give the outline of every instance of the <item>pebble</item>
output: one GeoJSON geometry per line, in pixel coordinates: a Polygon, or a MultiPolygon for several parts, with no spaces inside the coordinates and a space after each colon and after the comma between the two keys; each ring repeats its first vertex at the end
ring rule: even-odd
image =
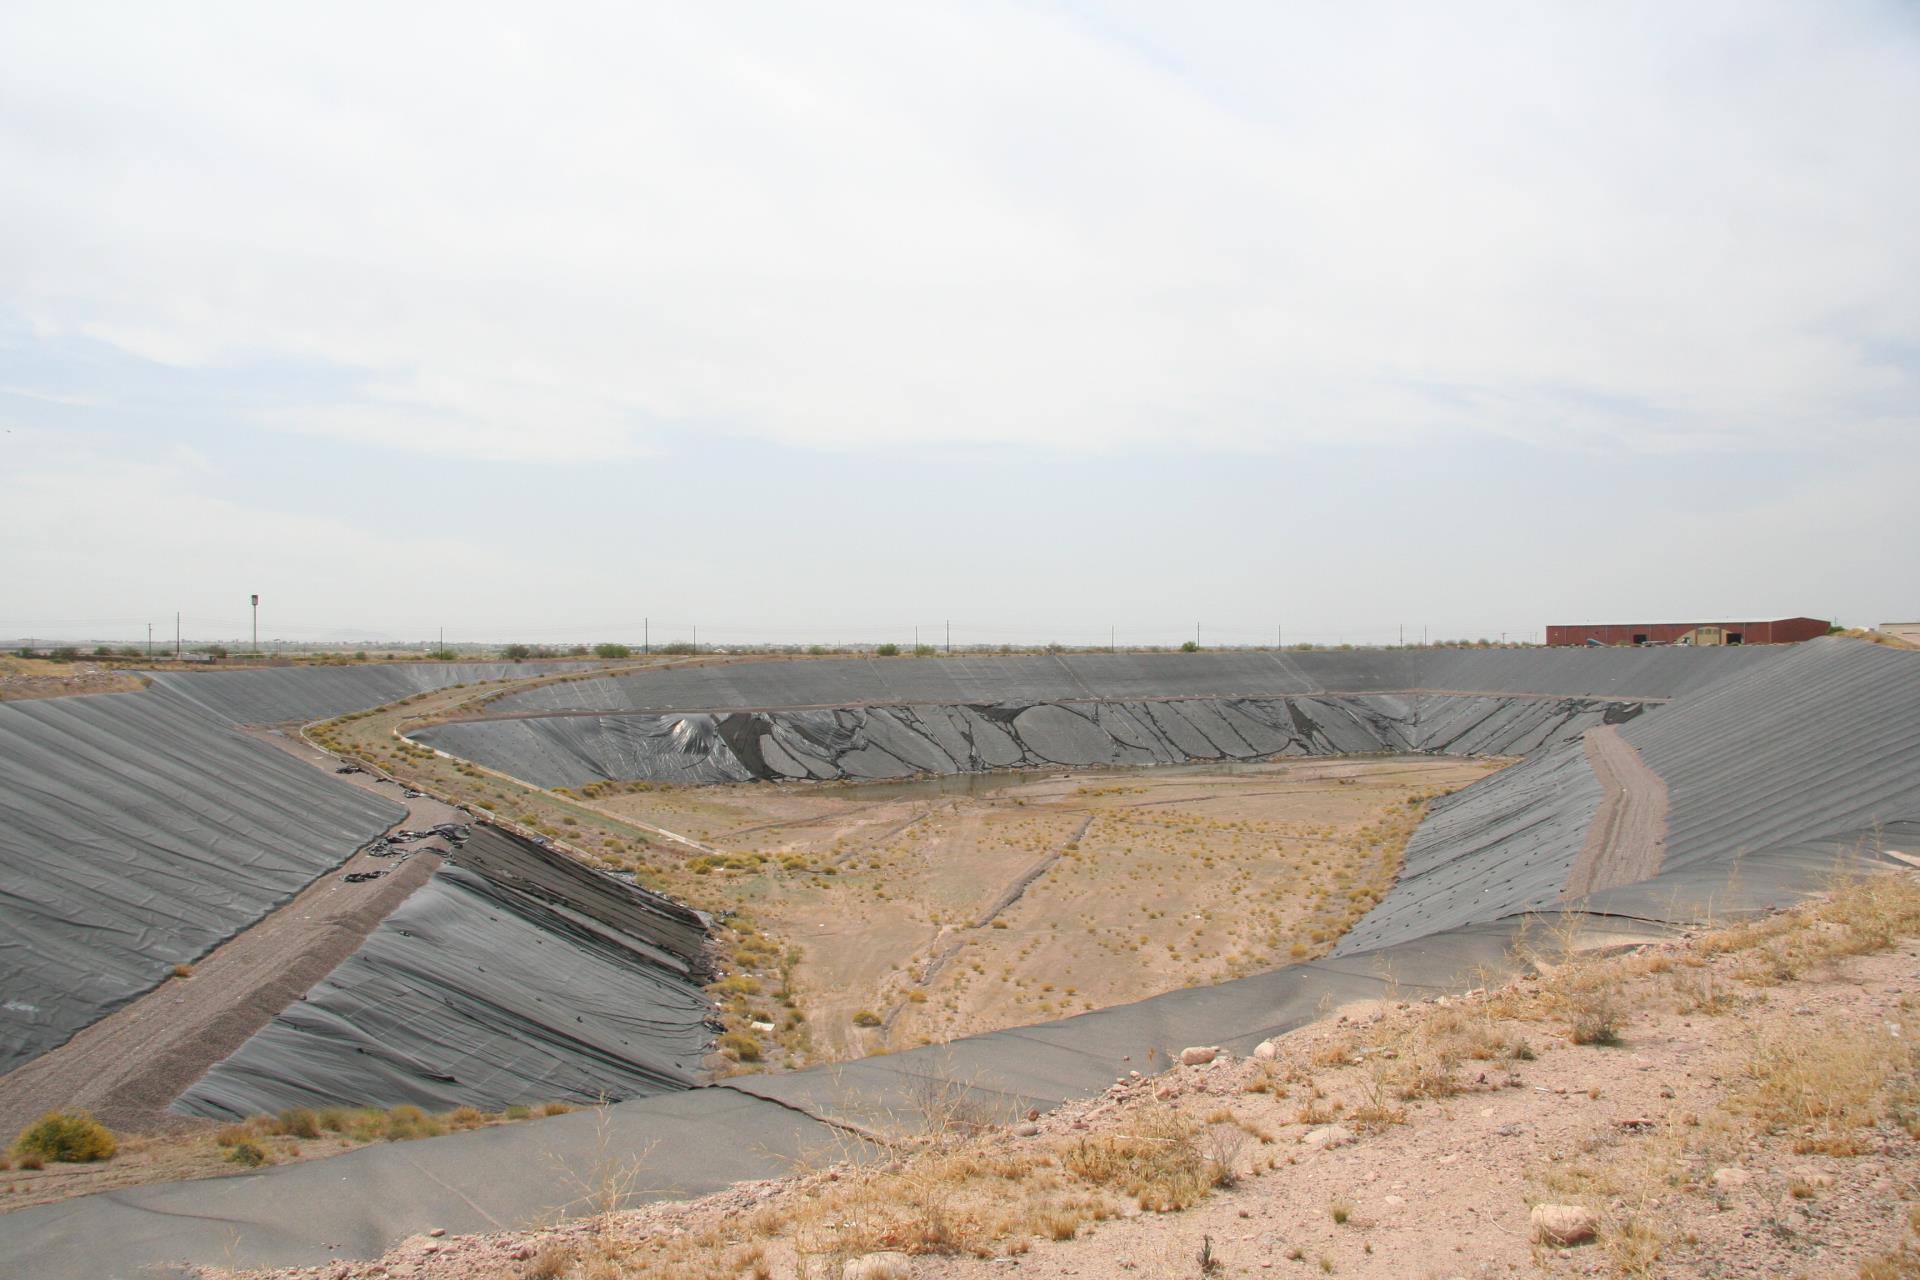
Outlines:
{"type": "Polygon", "coordinates": [[[1331,1149],[1346,1145],[1353,1141],[1353,1133],[1344,1126],[1335,1124],[1315,1127],[1307,1132],[1301,1140],[1304,1145],[1319,1149],[1331,1149]]]}
{"type": "Polygon", "coordinates": [[[1181,1050],[1180,1059],[1181,1064],[1187,1066],[1197,1066],[1209,1064],[1217,1057],[1220,1051],[1218,1046],[1190,1046],[1181,1050]]]}
{"type": "Polygon", "coordinates": [[[1574,1245],[1593,1239],[1597,1233],[1598,1217],[1593,1211],[1581,1206],[1545,1204],[1537,1204],[1530,1211],[1530,1223],[1535,1240],[1544,1243],[1562,1246],[1574,1245]]]}

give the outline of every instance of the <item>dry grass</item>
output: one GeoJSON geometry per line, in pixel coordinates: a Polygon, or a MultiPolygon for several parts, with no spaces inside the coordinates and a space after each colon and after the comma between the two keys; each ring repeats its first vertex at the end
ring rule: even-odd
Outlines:
{"type": "Polygon", "coordinates": [[[1164,1212],[1187,1208],[1204,1197],[1217,1180],[1220,1172],[1201,1148],[1199,1126],[1182,1112],[1159,1108],[1133,1118],[1124,1128],[1079,1138],[1062,1152],[1063,1165],[1079,1178],[1095,1186],[1117,1191],[1136,1201],[1144,1209],[1164,1212]]]}
{"type": "Polygon", "coordinates": [[[1908,1043],[1889,1036],[1884,1028],[1860,1029],[1832,1023],[1814,1027],[1791,1026],[1762,1033],[1747,1065],[1749,1080],[1730,1105],[1764,1133],[1793,1133],[1796,1152],[1847,1156],[1861,1154],[1874,1146],[1866,1132],[1888,1111],[1887,1087],[1899,1073],[1914,1074],[1920,1061],[1908,1043]]]}
{"type": "MultiPolygon", "coordinates": [[[[1663,1274],[1661,1261],[1680,1237],[1675,1215],[1683,1192],[1717,1194],[1707,1175],[1720,1163],[1733,1162],[1756,1140],[1784,1141],[1795,1153],[1848,1158],[1877,1148],[1876,1126],[1888,1120],[1920,1133],[1920,1052],[1879,1025],[1762,1019],[1726,1103],[1710,1113],[1668,1118],[1640,1138],[1602,1142],[1580,1156],[1540,1170],[1534,1177],[1556,1199],[1591,1206],[1602,1213],[1600,1242],[1614,1276],[1635,1277],[1663,1274]]],[[[1560,960],[1539,983],[1510,989],[1491,1002],[1509,1017],[1566,1021],[1574,1043],[1605,1043],[1591,1033],[1610,1024],[1616,1035],[1636,1009],[1665,1004],[1684,1015],[1727,1016],[1761,997],[1737,995],[1739,988],[1773,986],[1817,976],[1831,980],[1847,958],[1887,951],[1920,932],[1920,880],[1907,874],[1837,875],[1828,893],[1795,908],[1711,931],[1680,947],[1656,948],[1609,958],[1560,960]]],[[[1902,1276],[1914,1260],[1906,1248],[1861,1267],[1861,1276],[1902,1276]]],[[[1813,1184],[1789,1182],[1788,1196],[1812,1197],[1813,1184]]]]}

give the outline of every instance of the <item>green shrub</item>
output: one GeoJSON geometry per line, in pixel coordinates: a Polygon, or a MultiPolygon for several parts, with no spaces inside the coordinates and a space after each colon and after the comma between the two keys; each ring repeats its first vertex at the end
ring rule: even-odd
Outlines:
{"type": "Polygon", "coordinates": [[[37,1156],[43,1159],[71,1163],[84,1163],[109,1159],[117,1152],[117,1143],[110,1131],[84,1112],[72,1113],[50,1113],[21,1132],[13,1146],[14,1153],[22,1159],[37,1156]]]}
{"type": "Polygon", "coordinates": [[[881,1025],[882,1019],[878,1014],[871,1010],[861,1010],[854,1015],[853,1021],[856,1026],[867,1027],[876,1027],[881,1025]]]}
{"type": "Polygon", "coordinates": [[[526,1120],[531,1114],[531,1109],[523,1104],[511,1104],[504,1111],[505,1118],[511,1121],[526,1120]]]}
{"type": "Polygon", "coordinates": [[[1190,640],[1182,643],[1180,647],[1181,652],[1191,653],[1200,651],[1200,646],[1197,641],[1190,640]]]}
{"type": "Polygon", "coordinates": [[[624,659],[631,656],[632,651],[629,645],[613,643],[603,643],[595,646],[593,651],[596,656],[602,659],[624,659]]]}
{"type": "Polygon", "coordinates": [[[879,645],[875,650],[876,656],[885,657],[899,656],[900,650],[897,644],[889,642],[879,645]]]}
{"type": "Polygon", "coordinates": [[[740,1032],[728,1032],[720,1038],[720,1048],[739,1062],[759,1062],[762,1057],[762,1049],[757,1039],[750,1035],[740,1032]]]}
{"type": "Polygon", "coordinates": [[[227,1157],[229,1161],[246,1168],[258,1168],[271,1162],[271,1157],[263,1148],[251,1141],[244,1141],[234,1146],[227,1157]]]}

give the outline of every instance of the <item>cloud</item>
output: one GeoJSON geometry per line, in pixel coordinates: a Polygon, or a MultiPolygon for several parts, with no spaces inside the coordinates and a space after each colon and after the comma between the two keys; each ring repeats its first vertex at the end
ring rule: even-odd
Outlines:
{"type": "Polygon", "coordinates": [[[85,334],[154,360],[203,368],[281,358],[353,371],[362,389],[350,403],[291,401],[261,419],[281,429],[518,460],[645,452],[666,432],[702,431],[836,449],[1012,444],[1070,451],[1281,450],[1327,440],[1397,442],[1491,435],[1579,450],[1659,452],[1852,444],[1877,424],[1917,425],[1914,351],[1920,348],[1920,173],[1906,132],[1920,112],[1916,22],[1899,6],[1212,6],[1185,12],[992,4],[957,6],[732,7],[294,6],[11,6],[0,22],[1,295],[46,335],[85,334]]]}

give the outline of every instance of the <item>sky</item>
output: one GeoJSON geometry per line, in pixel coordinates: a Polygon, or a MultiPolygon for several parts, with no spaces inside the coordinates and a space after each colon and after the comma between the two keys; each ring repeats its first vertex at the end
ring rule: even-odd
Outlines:
{"type": "Polygon", "coordinates": [[[1547,621],[1809,615],[1854,625],[1920,618],[1920,146],[1920,10],[1907,3],[1371,4],[258,5],[14,4],[0,8],[0,635],[131,641],[146,634],[245,637],[255,591],[263,639],[587,642],[911,642],[1096,644],[1393,643],[1403,636],[1536,638],[1547,621]]]}

